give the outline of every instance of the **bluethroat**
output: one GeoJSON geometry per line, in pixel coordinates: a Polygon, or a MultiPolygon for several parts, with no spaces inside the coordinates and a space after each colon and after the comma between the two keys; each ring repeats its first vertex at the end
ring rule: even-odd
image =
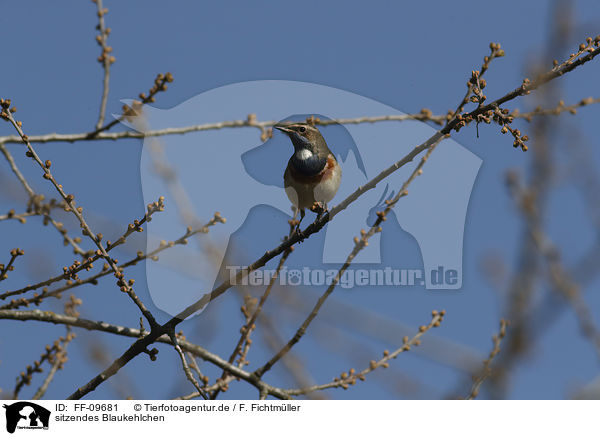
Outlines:
{"type": "Polygon", "coordinates": [[[288,135],[294,147],[294,152],[288,162],[284,175],[284,185],[286,194],[301,216],[300,223],[304,217],[307,208],[321,215],[327,208],[327,203],[333,199],[341,183],[342,170],[319,130],[313,125],[306,123],[281,123],[273,127],[288,135]]]}

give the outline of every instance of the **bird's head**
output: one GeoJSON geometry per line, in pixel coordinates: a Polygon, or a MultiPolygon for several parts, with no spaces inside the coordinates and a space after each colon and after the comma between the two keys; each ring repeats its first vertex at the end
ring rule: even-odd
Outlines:
{"type": "Polygon", "coordinates": [[[296,152],[307,150],[314,154],[322,155],[330,152],[320,131],[313,125],[306,123],[282,123],[274,126],[277,129],[288,135],[294,147],[296,152]]]}

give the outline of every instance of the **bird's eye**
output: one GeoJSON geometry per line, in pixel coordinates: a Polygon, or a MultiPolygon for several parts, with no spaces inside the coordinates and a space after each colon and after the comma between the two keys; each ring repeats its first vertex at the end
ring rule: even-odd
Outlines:
{"type": "Polygon", "coordinates": [[[303,126],[302,126],[298,128],[299,132],[303,133],[306,132],[306,128],[303,126]]]}

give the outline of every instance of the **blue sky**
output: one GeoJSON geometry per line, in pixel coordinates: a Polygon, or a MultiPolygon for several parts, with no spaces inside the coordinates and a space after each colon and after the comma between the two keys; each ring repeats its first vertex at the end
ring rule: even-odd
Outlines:
{"type": "MultiPolygon", "coordinates": [[[[168,6],[163,2],[107,2],[107,25],[113,29],[109,41],[117,61],[112,67],[108,113],[120,113],[120,100],[147,91],[157,73],[171,71],[175,78],[168,91],[159,95],[155,107],[166,110],[213,88],[251,80],[295,80],[328,86],[361,95],[409,114],[426,107],[440,114],[457,105],[472,69],[478,68],[491,40],[502,44],[507,56],[494,61],[487,74],[487,97],[496,97],[517,86],[528,73],[525,65],[541,57],[550,31],[552,1],[502,2],[502,6],[459,2],[268,2],[188,3],[168,6]]],[[[478,140],[473,127],[465,129],[453,139],[483,160],[471,197],[465,225],[463,290],[457,291],[394,290],[386,289],[335,291],[332,302],[331,322],[324,321],[314,328],[334,336],[344,329],[350,338],[338,353],[332,343],[319,343],[318,336],[304,339],[295,350],[318,383],[326,382],[351,366],[359,368],[384,349],[394,347],[395,334],[379,326],[369,335],[356,326],[361,320],[335,320],[335,314],[351,310],[344,305],[366,310],[375,318],[415,327],[428,321],[431,309],[446,308],[448,316],[435,334],[486,356],[503,311],[504,292],[495,290],[481,269],[482,259],[490,255],[503,257],[508,271],[514,271],[517,248],[522,237],[521,224],[503,181],[508,167],[527,171],[531,154],[515,150],[509,137],[500,135],[497,126],[481,126],[478,140]]],[[[0,26],[9,42],[4,44],[0,96],[12,98],[27,134],[82,132],[90,130],[96,122],[101,90],[102,71],[95,59],[100,51],[95,42],[96,8],[89,2],[72,2],[64,6],[39,2],[4,2],[0,8],[0,26]]],[[[90,212],[92,225],[110,235],[110,222],[126,223],[144,214],[140,177],[141,141],[108,142],[39,144],[37,148],[43,159],[52,159],[54,175],[90,212]]],[[[589,342],[582,338],[573,312],[567,308],[545,332],[512,376],[507,398],[563,398],[598,374],[598,361],[589,342]]],[[[329,394],[334,398],[438,398],[460,386],[464,392],[470,384],[449,367],[409,353],[394,361],[391,369],[373,377],[373,381],[386,376],[407,386],[416,379],[425,386],[418,394],[400,394],[384,384],[373,382],[329,394]]],[[[5,283],[10,290],[34,278],[43,278],[73,261],[69,249],[53,250],[60,241],[56,234],[32,218],[27,228],[12,222],[1,223],[0,254],[17,245],[28,253],[5,283]]],[[[565,265],[573,265],[592,245],[598,234],[588,214],[589,201],[573,185],[558,185],[548,203],[547,232],[561,249],[565,265]]],[[[41,353],[43,346],[64,331],[58,326],[0,321],[0,387],[9,392],[18,372],[41,353]]],[[[131,379],[118,378],[120,387],[135,397],[169,398],[189,391],[173,351],[162,346],[157,363],[140,356],[122,372],[131,379]]],[[[221,355],[228,355],[240,325],[239,300],[233,291],[199,317],[181,325],[187,336],[221,355]]],[[[48,398],[63,398],[103,368],[92,365],[86,357],[94,344],[105,343],[114,359],[128,346],[129,340],[79,331],[79,338],[70,347],[70,361],[48,391],[48,398]]],[[[81,291],[84,317],[137,326],[139,315],[110,279],[81,291]]],[[[594,128],[599,109],[593,105],[560,119],[568,129],[579,131],[578,141],[588,145],[590,166],[597,169],[600,158],[594,128]]],[[[589,96],[598,97],[597,79],[600,68],[595,62],[563,78],[559,97],[570,103],[589,96]]],[[[600,12],[593,1],[573,1],[573,40],[565,42],[571,52],[587,36],[599,33],[600,12]]],[[[387,248],[410,265],[420,266],[414,239],[397,227],[387,248]]],[[[51,194],[51,190],[16,144],[7,145],[36,189],[51,194]]],[[[274,315],[281,323],[280,336],[288,338],[302,320],[302,313],[292,311],[274,315]]],[[[1,188],[2,209],[18,208],[25,196],[19,185],[1,188]]],[[[127,273],[136,280],[138,293],[149,301],[143,266],[127,273]]],[[[591,308],[598,307],[598,277],[586,286],[586,300],[591,308]]],[[[305,256],[290,257],[291,265],[302,265],[315,250],[316,240],[304,243],[305,256]]],[[[107,382],[88,398],[114,398],[117,388],[107,382]]],[[[239,383],[224,398],[255,397],[253,390],[239,383]]],[[[250,259],[274,245],[262,246],[263,238],[249,238],[250,259]]],[[[250,355],[252,368],[272,353],[259,344],[250,355]]],[[[293,382],[278,368],[266,380],[286,387],[293,382]]],[[[569,152],[560,152],[561,174],[573,178],[569,152]]],[[[309,303],[317,299],[318,288],[294,296],[309,303]]],[[[285,221],[274,217],[275,239],[285,232],[285,221]]],[[[531,110],[531,97],[507,106],[531,110]]],[[[566,148],[574,137],[562,133],[557,141],[566,148]]],[[[0,135],[13,134],[8,124],[1,124],[0,135]]],[[[144,248],[144,234],[131,241],[144,248]]],[[[4,179],[10,169],[2,162],[0,172],[4,179]]],[[[60,311],[59,301],[48,305],[60,311]]],[[[564,59],[568,51],[553,55],[564,59]]]]}

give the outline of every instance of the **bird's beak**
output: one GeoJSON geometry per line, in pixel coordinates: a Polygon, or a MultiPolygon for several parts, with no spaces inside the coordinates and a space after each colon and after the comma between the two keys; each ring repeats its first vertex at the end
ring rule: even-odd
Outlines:
{"type": "Polygon", "coordinates": [[[291,133],[292,131],[290,128],[285,125],[281,124],[280,124],[272,126],[274,127],[274,128],[279,130],[287,134],[291,133]]]}

